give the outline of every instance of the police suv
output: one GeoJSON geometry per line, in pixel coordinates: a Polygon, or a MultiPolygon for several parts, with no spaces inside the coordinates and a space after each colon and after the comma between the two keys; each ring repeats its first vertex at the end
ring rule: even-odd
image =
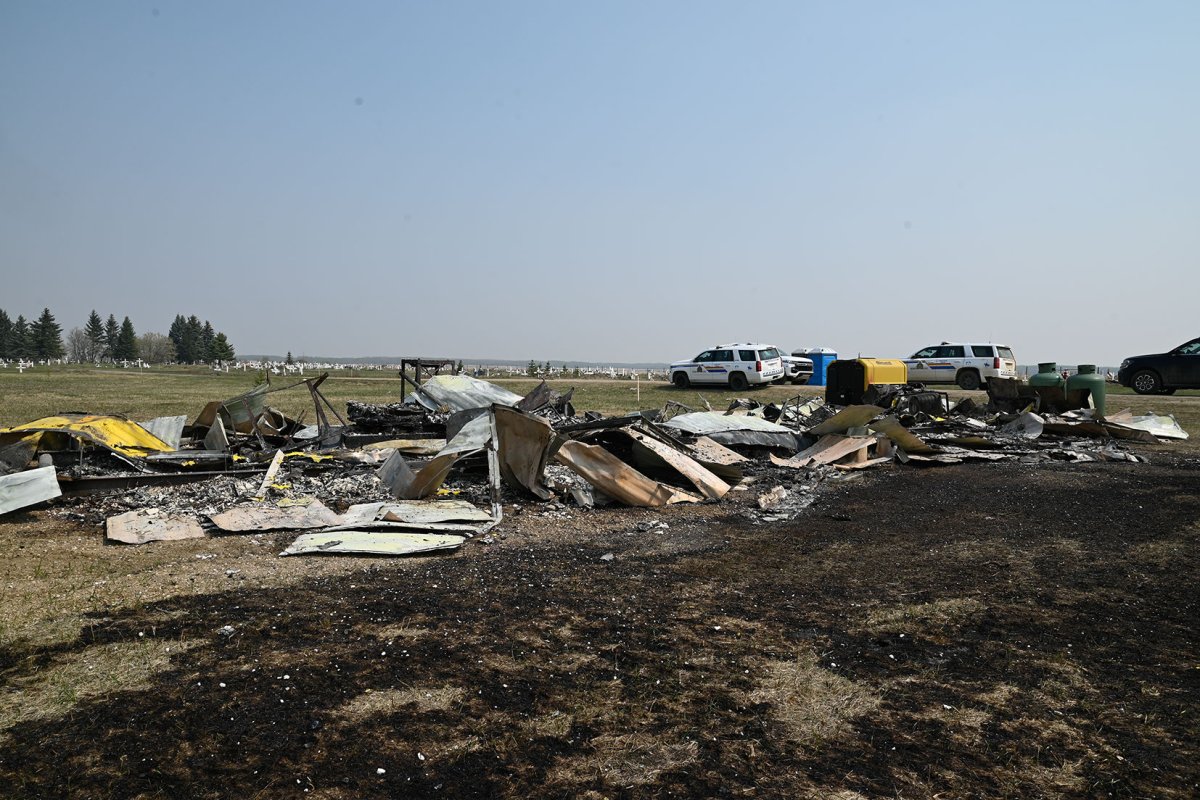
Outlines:
{"type": "Polygon", "coordinates": [[[724,384],[735,390],[743,390],[753,385],[767,385],[785,376],[780,351],[775,346],[753,343],[730,343],[705,350],[692,359],[671,363],[669,370],[672,383],[679,388],[686,388],[692,384],[710,385],[715,384],[724,384]]]}
{"type": "Polygon", "coordinates": [[[977,390],[983,385],[988,377],[1016,378],[1016,363],[1011,348],[1002,345],[942,342],[942,344],[923,348],[904,361],[908,370],[908,382],[913,383],[953,383],[966,390],[977,390]]]}

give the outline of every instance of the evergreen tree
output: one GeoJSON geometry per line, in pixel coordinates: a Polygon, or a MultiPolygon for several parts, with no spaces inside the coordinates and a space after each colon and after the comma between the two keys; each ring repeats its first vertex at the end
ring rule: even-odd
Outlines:
{"type": "Polygon", "coordinates": [[[116,350],[120,333],[120,328],[113,314],[110,314],[105,324],[104,345],[103,357],[113,359],[117,358],[116,350]]]}
{"type": "Polygon", "coordinates": [[[193,315],[187,318],[184,324],[183,338],[186,356],[184,360],[188,363],[196,363],[203,360],[202,345],[201,340],[203,327],[201,322],[197,316],[193,315]]]}
{"type": "Polygon", "coordinates": [[[186,362],[184,350],[184,334],[186,327],[186,321],[183,315],[177,314],[168,332],[168,338],[173,342],[175,354],[174,359],[178,364],[186,362]]]}
{"type": "Polygon", "coordinates": [[[215,331],[210,322],[206,320],[203,324],[200,336],[200,356],[199,360],[207,362],[214,360],[213,350],[213,346],[215,339],[215,331]]]}
{"type": "Polygon", "coordinates": [[[66,351],[63,344],[61,328],[48,308],[44,308],[42,315],[31,327],[32,344],[36,358],[47,359],[61,358],[66,351]]]}
{"type": "Polygon", "coordinates": [[[232,361],[236,358],[235,352],[224,333],[219,331],[214,338],[212,352],[212,356],[215,361],[223,362],[232,361]]]}
{"type": "Polygon", "coordinates": [[[114,350],[114,358],[126,360],[136,359],[138,355],[137,337],[130,319],[127,315],[122,322],[118,335],[116,348],[114,350]]]}
{"type": "Polygon", "coordinates": [[[105,330],[103,320],[93,308],[90,314],[84,329],[84,333],[88,342],[87,360],[97,360],[102,357],[104,352],[105,330]]]}
{"type": "Polygon", "coordinates": [[[295,363],[291,351],[288,351],[285,360],[285,364],[289,365],[293,365],[295,363]]]}
{"type": "Polygon", "coordinates": [[[30,327],[28,321],[20,314],[14,324],[10,340],[10,357],[20,359],[29,358],[31,354],[30,349],[30,327]]]}
{"type": "Polygon", "coordinates": [[[0,309],[0,359],[5,359],[10,358],[10,341],[12,333],[13,325],[12,321],[4,310],[0,309]]]}

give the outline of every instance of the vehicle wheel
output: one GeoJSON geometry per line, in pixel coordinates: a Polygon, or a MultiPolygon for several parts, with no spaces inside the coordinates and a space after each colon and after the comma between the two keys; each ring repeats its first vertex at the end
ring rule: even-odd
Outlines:
{"type": "Polygon", "coordinates": [[[745,374],[737,372],[730,375],[729,380],[730,388],[736,391],[747,391],[749,384],[745,374]]]}
{"type": "Polygon", "coordinates": [[[1157,373],[1152,370],[1141,370],[1132,377],[1131,385],[1136,393],[1145,395],[1150,394],[1158,394],[1162,389],[1162,384],[1161,379],[1157,373]]]}
{"type": "Polygon", "coordinates": [[[978,372],[974,370],[962,370],[957,374],[956,381],[957,385],[962,389],[967,390],[978,390],[981,385],[981,380],[978,372]]]}
{"type": "Polygon", "coordinates": [[[672,382],[675,387],[679,389],[685,389],[689,387],[690,381],[686,373],[681,371],[679,372],[675,372],[672,376],[672,382]]]}

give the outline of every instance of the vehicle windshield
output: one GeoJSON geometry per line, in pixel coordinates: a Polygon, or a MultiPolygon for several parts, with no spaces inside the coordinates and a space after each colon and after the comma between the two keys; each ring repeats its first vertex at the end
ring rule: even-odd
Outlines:
{"type": "Polygon", "coordinates": [[[1176,352],[1182,354],[1191,355],[1200,354],[1200,339],[1196,339],[1177,348],[1176,352]]]}
{"type": "Polygon", "coordinates": [[[778,358],[781,356],[780,351],[776,348],[767,348],[759,351],[759,357],[764,360],[768,360],[778,358]]]}

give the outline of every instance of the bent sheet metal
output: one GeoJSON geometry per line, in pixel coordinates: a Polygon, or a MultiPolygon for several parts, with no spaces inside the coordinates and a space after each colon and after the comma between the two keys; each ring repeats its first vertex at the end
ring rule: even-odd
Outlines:
{"type": "Polygon", "coordinates": [[[626,505],[645,507],[660,507],[670,504],[684,502],[701,502],[702,498],[671,486],[652,480],[628,465],[598,445],[591,445],[578,441],[566,441],[555,454],[556,459],[589,482],[592,486],[626,505]]]}
{"type": "Polygon", "coordinates": [[[0,429],[0,448],[22,441],[42,450],[65,450],[69,438],[106,449],[132,466],[139,467],[139,460],[156,453],[174,452],[175,449],[136,423],[117,415],[65,414],[44,418],[10,428],[0,429]]]}

